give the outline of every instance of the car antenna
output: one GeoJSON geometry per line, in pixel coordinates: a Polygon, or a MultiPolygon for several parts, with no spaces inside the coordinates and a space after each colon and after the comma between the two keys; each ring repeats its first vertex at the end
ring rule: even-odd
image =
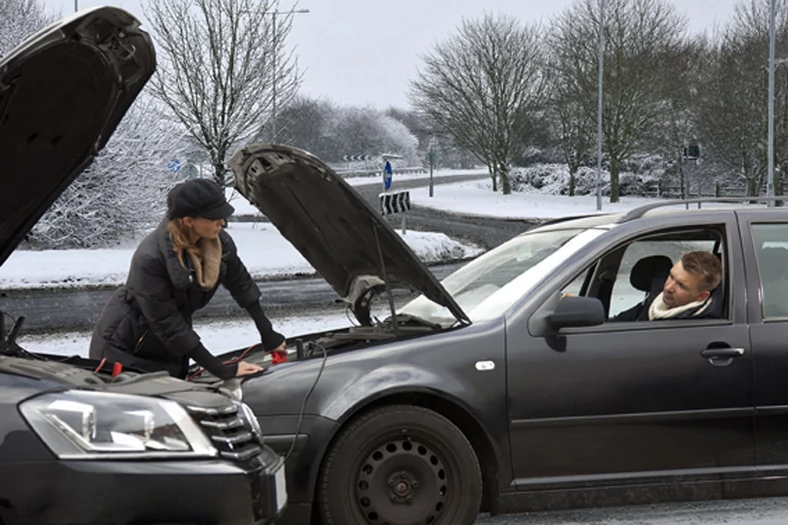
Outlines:
{"type": "Polygon", "coordinates": [[[381,266],[382,275],[386,288],[391,314],[392,323],[396,338],[400,335],[398,324],[396,320],[396,313],[395,309],[389,281],[386,270],[384,257],[383,256],[378,231],[379,226],[373,220],[372,224],[375,237],[376,245],[381,266]]]}

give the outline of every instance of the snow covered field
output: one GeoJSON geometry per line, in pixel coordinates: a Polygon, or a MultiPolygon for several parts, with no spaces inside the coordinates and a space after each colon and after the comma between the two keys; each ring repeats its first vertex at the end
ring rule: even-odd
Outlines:
{"type": "MultiPolygon", "coordinates": [[[[123,284],[136,245],[113,249],[89,250],[50,250],[40,251],[16,250],[0,269],[0,290],[61,287],[68,288],[123,284]]],[[[313,274],[314,270],[293,246],[269,223],[230,223],[229,232],[238,247],[239,254],[254,278],[258,279],[275,278],[286,278],[301,274],[313,274]]],[[[473,257],[481,253],[482,249],[476,246],[455,241],[440,233],[408,231],[403,238],[421,260],[430,263],[448,259],[461,259],[473,257]]]]}

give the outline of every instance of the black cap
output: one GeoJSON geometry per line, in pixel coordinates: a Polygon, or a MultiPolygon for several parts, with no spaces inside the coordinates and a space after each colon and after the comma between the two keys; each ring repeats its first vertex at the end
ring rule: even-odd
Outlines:
{"type": "Polygon", "coordinates": [[[172,188],[168,194],[167,201],[168,211],[167,215],[170,220],[185,217],[200,217],[211,220],[225,219],[234,213],[234,208],[227,202],[222,189],[217,183],[209,179],[193,179],[181,183],[172,188]]]}

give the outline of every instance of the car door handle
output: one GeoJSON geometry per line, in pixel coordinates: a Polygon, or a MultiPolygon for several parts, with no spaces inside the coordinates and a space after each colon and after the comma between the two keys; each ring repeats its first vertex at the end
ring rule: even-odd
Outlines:
{"type": "Polygon", "coordinates": [[[742,348],[707,348],[700,353],[705,358],[713,359],[714,358],[735,358],[742,357],[746,351],[742,348]]]}

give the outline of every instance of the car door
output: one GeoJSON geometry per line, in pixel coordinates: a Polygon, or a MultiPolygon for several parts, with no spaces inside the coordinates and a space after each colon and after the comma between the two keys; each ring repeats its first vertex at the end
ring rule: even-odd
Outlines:
{"type": "MultiPolygon", "coordinates": [[[[564,487],[611,486],[631,483],[714,480],[754,475],[752,359],[744,309],[744,269],[736,219],[732,212],[706,212],[706,225],[680,217],[665,218],[662,227],[640,228],[624,225],[597,240],[605,243],[595,254],[556,273],[554,280],[545,286],[541,294],[507,319],[508,397],[512,465],[517,489],[564,487]],[[533,336],[528,323],[557,303],[556,297],[583,276],[593,261],[605,261],[604,255],[626,250],[625,244],[651,234],[695,226],[716,228],[721,237],[726,318],[721,320],[667,320],[620,323],[607,322],[599,326],[567,329],[553,336],[533,336]],[[731,354],[737,357],[712,358],[708,352],[731,354]]],[[[623,276],[616,276],[614,290],[623,276]]]]}
{"type": "Polygon", "coordinates": [[[765,476],[788,476],[788,336],[788,239],[788,210],[760,210],[753,212],[739,212],[740,224],[745,253],[745,263],[747,267],[748,305],[748,314],[751,321],[751,338],[754,355],[754,400],[756,411],[756,462],[758,473],[765,476]]]}

